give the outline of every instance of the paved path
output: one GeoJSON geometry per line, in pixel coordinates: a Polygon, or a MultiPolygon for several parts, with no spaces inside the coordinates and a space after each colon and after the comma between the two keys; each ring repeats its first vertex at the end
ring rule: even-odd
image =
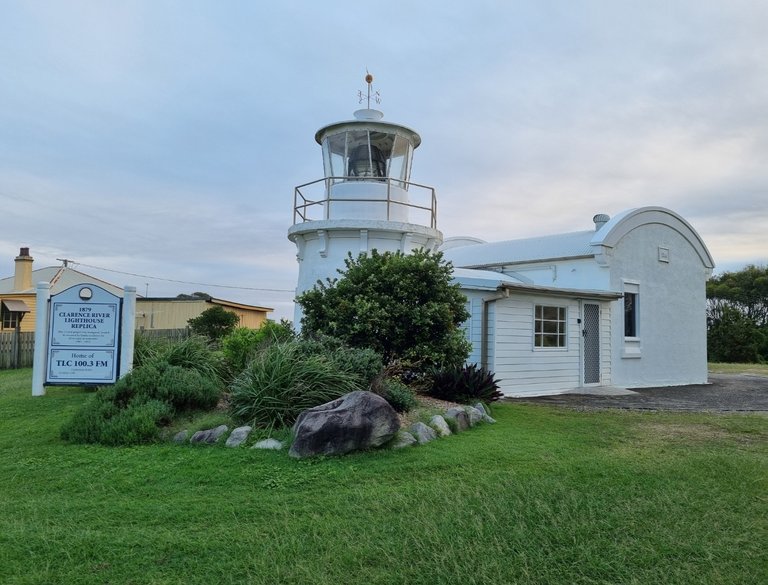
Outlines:
{"type": "Polygon", "coordinates": [[[646,388],[634,389],[632,394],[616,396],[569,394],[542,397],[505,399],[510,402],[559,405],[582,409],[597,409],[612,408],[644,410],[699,411],[726,412],[757,412],[768,413],[768,377],[764,376],[741,374],[710,374],[708,384],[655,388],[646,388]]]}

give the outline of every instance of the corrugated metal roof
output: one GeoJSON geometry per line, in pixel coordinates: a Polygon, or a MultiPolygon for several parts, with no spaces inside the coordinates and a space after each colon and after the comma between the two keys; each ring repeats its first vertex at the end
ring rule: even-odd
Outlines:
{"type": "Polygon", "coordinates": [[[540,261],[594,256],[594,251],[590,243],[595,234],[594,230],[584,231],[530,238],[463,246],[449,249],[444,251],[444,257],[449,260],[457,267],[471,267],[496,266],[540,261]]]}
{"type": "Polygon", "coordinates": [[[123,296],[123,289],[119,287],[95,277],[91,276],[68,267],[48,267],[32,271],[32,277],[33,287],[29,289],[21,291],[14,290],[14,276],[0,279],[0,294],[23,293],[35,293],[37,283],[42,282],[47,282],[51,284],[51,294],[56,294],[66,289],[79,284],[93,284],[121,297],[123,296]]]}

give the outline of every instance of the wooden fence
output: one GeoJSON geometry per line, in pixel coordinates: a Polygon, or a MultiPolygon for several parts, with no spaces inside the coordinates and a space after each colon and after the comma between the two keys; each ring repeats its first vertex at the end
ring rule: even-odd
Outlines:
{"type": "MultiPolygon", "coordinates": [[[[34,332],[1,332],[0,337],[0,369],[24,368],[33,366],[34,356],[34,332]]],[[[181,341],[190,337],[190,331],[187,327],[182,329],[139,330],[135,332],[136,337],[142,336],[149,339],[166,339],[173,342],[181,341]]]]}
{"type": "Polygon", "coordinates": [[[15,332],[0,332],[0,369],[31,367],[33,363],[34,355],[34,332],[23,332],[19,333],[15,332]]]}

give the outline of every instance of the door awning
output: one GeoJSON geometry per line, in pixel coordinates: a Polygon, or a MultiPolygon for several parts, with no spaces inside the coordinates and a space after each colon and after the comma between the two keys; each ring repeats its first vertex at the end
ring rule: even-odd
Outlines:
{"type": "Polygon", "coordinates": [[[2,303],[6,308],[7,310],[12,312],[27,313],[31,311],[27,304],[23,300],[13,299],[3,299],[2,303]]]}

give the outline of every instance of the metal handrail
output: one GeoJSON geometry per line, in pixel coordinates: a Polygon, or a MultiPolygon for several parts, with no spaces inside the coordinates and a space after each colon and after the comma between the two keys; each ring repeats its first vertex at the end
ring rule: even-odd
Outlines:
{"type": "MultiPolygon", "coordinates": [[[[345,176],[339,177],[326,177],[297,186],[294,191],[294,203],[293,224],[310,222],[315,220],[309,218],[309,210],[315,206],[321,206],[327,203],[340,202],[356,202],[387,203],[387,220],[390,220],[392,204],[430,212],[430,228],[437,229],[437,201],[434,187],[402,180],[389,178],[367,178],[345,176]],[[366,181],[387,182],[387,194],[386,199],[375,199],[370,197],[356,198],[332,198],[330,194],[332,185],[349,181],[366,181]],[[430,206],[418,205],[413,203],[397,201],[391,198],[391,188],[393,183],[407,191],[410,186],[428,190],[430,194],[430,206]],[[309,199],[300,190],[322,182],[325,183],[325,195],[322,199],[316,200],[309,199]]],[[[328,209],[325,215],[330,215],[328,209]]]]}

